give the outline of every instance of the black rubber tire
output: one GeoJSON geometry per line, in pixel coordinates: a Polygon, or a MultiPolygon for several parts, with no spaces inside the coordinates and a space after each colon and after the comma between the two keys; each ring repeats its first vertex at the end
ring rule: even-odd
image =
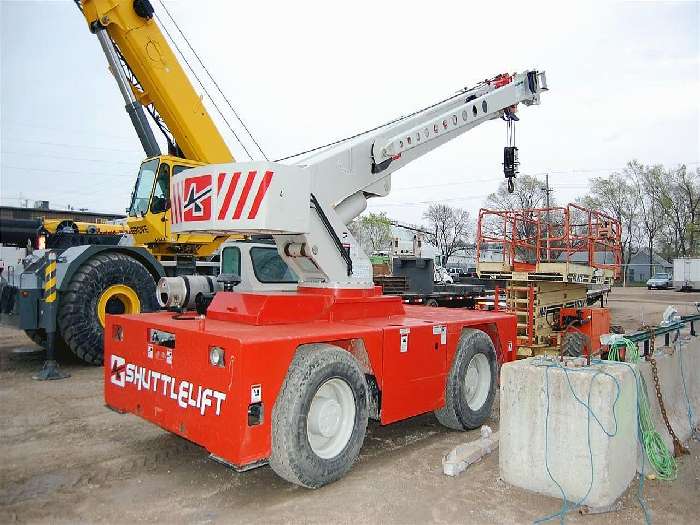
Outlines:
{"type": "Polygon", "coordinates": [[[317,488],[337,480],[348,472],[358,457],[365,437],[368,420],[368,388],[364,374],[353,356],[343,349],[327,344],[313,344],[299,348],[295,355],[272,411],[272,452],[269,463],[277,475],[290,482],[308,488],[317,488]],[[355,398],[355,418],[353,431],[345,448],[336,457],[325,459],[315,454],[308,441],[306,421],[311,402],[318,390],[328,379],[339,378],[345,381],[351,389],[355,398]]]}
{"type": "Polygon", "coordinates": [[[123,253],[100,253],[86,261],[73,275],[65,291],[61,294],[58,312],[58,323],[60,332],[71,351],[81,360],[90,364],[103,365],[103,329],[99,321],[97,310],[97,303],[102,293],[110,286],[117,284],[129,286],[139,297],[142,313],[158,310],[154,278],[140,262],[123,253]]]}
{"type": "Polygon", "coordinates": [[[436,299],[432,298],[430,299],[429,299],[425,302],[424,306],[429,307],[438,307],[439,305],[438,301],[436,299]]]}
{"type": "Polygon", "coordinates": [[[446,402],[444,407],[434,412],[438,420],[442,425],[452,429],[461,431],[479,428],[490,415],[496,391],[497,377],[497,357],[492,340],[485,332],[475,329],[464,329],[458,342],[457,349],[447,380],[445,396],[446,402]],[[478,410],[474,410],[469,407],[465,396],[463,379],[466,374],[468,366],[472,358],[480,352],[488,358],[491,376],[491,383],[488,395],[482,406],[478,410]]]}
{"type": "Polygon", "coordinates": [[[582,355],[587,345],[588,337],[580,332],[567,332],[562,336],[562,340],[561,342],[563,355],[574,357],[578,357],[582,355]]]}

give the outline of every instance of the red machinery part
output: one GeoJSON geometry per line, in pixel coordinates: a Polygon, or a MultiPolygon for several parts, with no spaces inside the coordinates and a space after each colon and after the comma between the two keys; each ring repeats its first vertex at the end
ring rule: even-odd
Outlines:
{"type": "Polygon", "coordinates": [[[271,413],[298,347],[312,343],[329,343],[349,351],[368,375],[373,375],[381,396],[381,424],[386,424],[440,408],[445,405],[445,384],[463,328],[476,328],[489,334],[501,362],[515,360],[516,323],[514,314],[403,305],[400,297],[380,295],[379,290],[352,290],[302,289],[294,293],[217,293],[204,319],[193,314],[153,313],[138,315],[107,316],[105,335],[105,398],[107,405],[119,411],[133,413],[206,448],[213,455],[242,470],[268,460],[271,453],[271,413]],[[251,425],[251,406],[257,411],[251,425]]]}
{"type": "Polygon", "coordinates": [[[610,333],[610,312],[608,308],[590,307],[580,308],[566,307],[560,309],[560,323],[567,327],[565,331],[572,332],[577,332],[584,335],[588,344],[585,351],[589,354],[595,354],[599,352],[603,346],[600,341],[601,335],[610,333]],[[577,322],[572,322],[573,319],[581,319],[577,322]]]}

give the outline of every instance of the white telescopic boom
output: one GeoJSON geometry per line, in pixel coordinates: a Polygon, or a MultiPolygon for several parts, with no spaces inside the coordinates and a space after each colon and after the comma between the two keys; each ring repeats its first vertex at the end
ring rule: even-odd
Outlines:
{"type": "Polygon", "coordinates": [[[301,160],[295,165],[267,162],[237,163],[204,166],[184,171],[173,177],[171,191],[172,213],[172,231],[179,233],[196,231],[258,233],[272,233],[281,256],[299,277],[300,286],[368,288],[373,286],[371,263],[346,226],[365,209],[368,198],[387,195],[391,188],[391,174],[412,161],[482,123],[493,119],[516,120],[515,111],[518,104],[535,105],[540,103],[540,93],[547,90],[545,72],[528,71],[519,74],[500,75],[473,88],[461,90],[450,98],[370,131],[331,146],[301,160]]]}

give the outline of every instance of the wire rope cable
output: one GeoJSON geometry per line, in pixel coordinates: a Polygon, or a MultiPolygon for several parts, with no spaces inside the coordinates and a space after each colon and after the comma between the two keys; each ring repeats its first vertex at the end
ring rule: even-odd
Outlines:
{"type": "Polygon", "coordinates": [[[435,103],[413,112],[396,118],[392,120],[369,129],[359,132],[347,137],[294,154],[274,160],[279,162],[301,156],[339,144],[381,129],[401,121],[407,119],[434,108],[444,103],[463,96],[466,91],[479,87],[480,84],[472,88],[463,90],[454,95],[441,100],[435,103]]]}
{"type": "Polygon", "coordinates": [[[218,113],[221,117],[236,140],[241,146],[250,160],[254,160],[252,156],[221,110],[218,106],[201,80],[194,70],[182,51],[156,12],[155,16],[165,33],[188,68],[218,113]]]}
{"type": "MultiPolygon", "coordinates": [[[[162,0],[158,0],[161,6],[193,54],[228,106],[234,115],[265,160],[269,161],[268,157],[239,114],[233,106],[228,98],[223,92],[219,85],[203,62],[199,55],[195,50],[175,20],[170,12],[164,4],[162,0]]],[[[241,144],[250,158],[252,158],[245,147],[241,144]]],[[[207,92],[207,96],[214,102],[212,98],[207,92]]],[[[184,55],[178,50],[183,58],[184,60],[184,55]]]]}

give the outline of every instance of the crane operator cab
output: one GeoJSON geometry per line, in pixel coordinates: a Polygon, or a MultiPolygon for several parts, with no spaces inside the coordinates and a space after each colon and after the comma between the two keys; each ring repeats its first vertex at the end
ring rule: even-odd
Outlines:
{"type": "MultiPolygon", "coordinates": [[[[187,250],[191,253],[194,248],[196,255],[208,255],[201,250],[213,252],[220,245],[206,246],[216,237],[209,234],[185,235],[171,233],[170,204],[170,179],[184,170],[203,165],[198,162],[167,155],[145,159],[141,165],[128,210],[127,223],[135,244],[148,246],[156,256],[164,257],[181,253],[185,250],[185,242],[189,245],[187,250]],[[200,237],[201,244],[196,241],[200,237]]],[[[221,243],[226,239],[222,236],[221,243]]]]}

